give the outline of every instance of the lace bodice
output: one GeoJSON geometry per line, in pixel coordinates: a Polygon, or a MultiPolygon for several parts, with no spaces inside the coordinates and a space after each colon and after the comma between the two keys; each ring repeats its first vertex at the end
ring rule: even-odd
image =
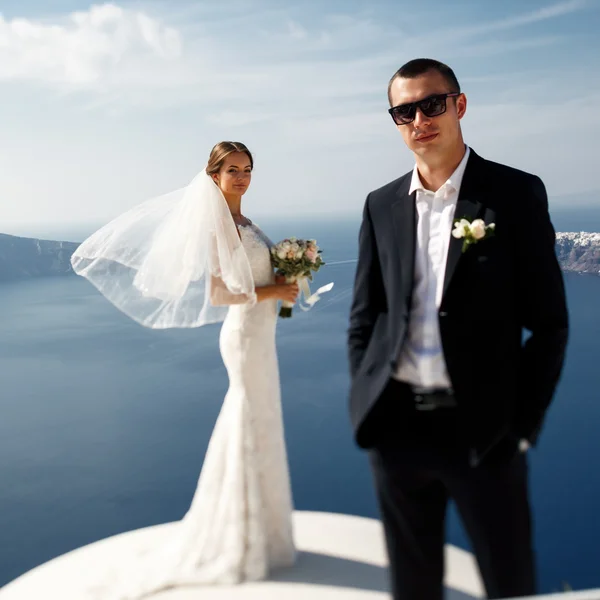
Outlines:
{"type": "Polygon", "coordinates": [[[259,227],[251,223],[250,225],[238,226],[244,248],[248,257],[254,280],[256,286],[268,285],[274,281],[273,269],[271,264],[270,249],[273,244],[270,240],[259,227]]]}

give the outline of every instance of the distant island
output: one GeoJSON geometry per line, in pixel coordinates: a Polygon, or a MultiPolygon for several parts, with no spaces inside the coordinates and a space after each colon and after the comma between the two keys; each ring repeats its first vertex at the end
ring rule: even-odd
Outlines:
{"type": "MultiPolygon", "coordinates": [[[[73,274],[70,259],[79,244],[74,242],[54,241],[20,237],[0,233],[0,282],[44,276],[61,276],[73,274]]],[[[575,232],[557,233],[556,248],[558,258],[563,271],[600,275],[600,233],[575,232]]]]}
{"type": "Polygon", "coordinates": [[[592,233],[582,232],[578,233],[568,232],[557,233],[556,242],[557,255],[562,268],[566,271],[591,274],[600,275],[600,233],[592,233]]]}
{"type": "Polygon", "coordinates": [[[52,241],[21,237],[4,234],[0,234],[0,282],[34,277],[68,275],[73,273],[70,261],[71,256],[80,243],[52,241]]]}

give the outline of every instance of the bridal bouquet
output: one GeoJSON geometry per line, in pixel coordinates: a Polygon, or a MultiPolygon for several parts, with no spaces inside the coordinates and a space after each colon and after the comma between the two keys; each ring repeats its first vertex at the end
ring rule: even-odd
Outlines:
{"type": "MultiPolygon", "coordinates": [[[[318,294],[330,290],[333,284],[328,284],[311,296],[307,281],[312,281],[312,272],[316,272],[325,264],[320,256],[322,252],[314,239],[307,240],[291,237],[281,241],[271,248],[271,257],[273,266],[276,270],[277,275],[284,276],[288,283],[297,282],[308,304],[311,305],[318,300],[318,294]]],[[[293,303],[283,301],[279,314],[281,318],[288,318],[292,316],[293,303]]]]}

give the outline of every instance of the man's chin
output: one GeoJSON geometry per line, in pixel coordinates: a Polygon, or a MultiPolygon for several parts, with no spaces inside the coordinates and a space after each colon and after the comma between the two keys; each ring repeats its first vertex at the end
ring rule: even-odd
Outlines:
{"type": "Polygon", "coordinates": [[[412,152],[420,156],[422,156],[433,153],[439,151],[439,146],[431,144],[426,145],[413,145],[411,148],[412,152]]]}

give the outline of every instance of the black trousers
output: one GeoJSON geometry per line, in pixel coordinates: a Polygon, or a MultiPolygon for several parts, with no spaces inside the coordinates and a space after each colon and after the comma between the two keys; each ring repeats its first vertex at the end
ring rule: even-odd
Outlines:
{"type": "Polygon", "coordinates": [[[459,411],[451,407],[422,413],[406,403],[411,401],[394,392],[395,402],[405,402],[402,415],[394,411],[386,415],[381,443],[369,453],[384,530],[390,566],[391,587],[394,600],[443,600],[445,520],[449,498],[454,501],[472,544],[488,598],[492,599],[536,595],[536,578],[528,488],[527,456],[518,451],[518,439],[506,439],[495,448],[479,466],[471,467],[468,461],[468,445],[461,431],[459,411]],[[394,414],[402,420],[394,426],[394,414]]]}

